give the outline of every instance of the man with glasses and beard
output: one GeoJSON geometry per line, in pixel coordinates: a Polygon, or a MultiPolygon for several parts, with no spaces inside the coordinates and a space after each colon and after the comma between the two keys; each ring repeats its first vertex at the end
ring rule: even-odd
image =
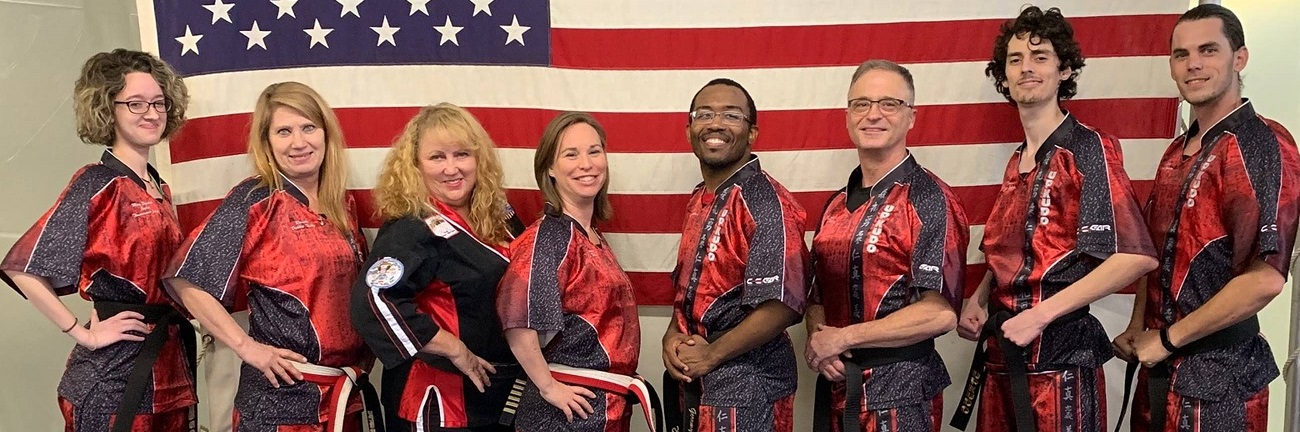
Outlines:
{"type": "Polygon", "coordinates": [[[804,242],[805,213],[792,194],[761,169],[758,158],[751,154],[751,143],[758,136],[756,104],[739,82],[717,78],[704,86],[693,98],[686,131],[700,164],[703,180],[690,199],[673,278],[676,288],[673,319],[663,339],[666,419],[671,431],[791,431],[793,427],[793,399],[798,380],[793,348],[785,328],[799,321],[803,312],[807,279],[808,250],[804,242]]]}

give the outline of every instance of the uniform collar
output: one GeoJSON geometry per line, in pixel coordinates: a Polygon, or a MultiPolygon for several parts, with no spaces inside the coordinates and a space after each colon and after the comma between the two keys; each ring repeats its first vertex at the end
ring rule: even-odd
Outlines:
{"type": "MultiPolygon", "coordinates": [[[[749,178],[762,172],[759,160],[757,155],[751,154],[749,161],[738,169],[730,176],[720,184],[714,192],[723,190],[734,184],[739,183],[749,178]]],[[[703,187],[703,182],[697,187],[703,187]]]]}
{"type": "MultiPolygon", "coordinates": [[[[1242,98],[1243,103],[1236,108],[1226,116],[1210,126],[1201,137],[1202,147],[1206,144],[1210,142],[1207,138],[1211,140],[1215,139],[1225,131],[1236,129],[1241,123],[1256,116],[1253,106],[1248,99],[1242,98]]],[[[1198,135],[1201,126],[1198,121],[1193,121],[1184,136],[1183,142],[1185,146],[1189,139],[1198,135]]]]}
{"type": "Polygon", "coordinates": [[[309,199],[294,182],[282,173],[277,172],[281,179],[282,189],[300,202],[303,206],[310,206],[309,199]]]}
{"type": "Polygon", "coordinates": [[[883,186],[887,187],[900,181],[915,170],[921,166],[916,162],[913,155],[909,151],[903,160],[897,164],[878,181],[874,184],[866,187],[862,186],[862,174],[860,166],[852,170],[846,187],[846,191],[853,191],[859,189],[866,189],[868,195],[873,195],[878,192],[877,187],[883,186]]]}
{"type": "MultiPolygon", "coordinates": [[[[1068,142],[1069,136],[1072,131],[1078,123],[1077,119],[1068,111],[1062,110],[1065,116],[1057,127],[1048,137],[1037,150],[1034,156],[1035,163],[1040,163],[1049,156],[1053,147],[1063,147],[1064,143],[1068,142]]],[[[1027,141],[1022,143],[1017,151],[1023,152],[1027,145],[1027,141]]]]}
{"type": "MultiPolygon", "coordinates": [[[[106,149],[101,157],[101,164],[126,176],[143,189],[148,190],[145,182],[136,173],[110,151],[106,149]]],[[[147,172],[156,184],[160,187],[166,183],[162,181],[160,176],[152,165],[146,164],[146,168],[147,172]]]]}

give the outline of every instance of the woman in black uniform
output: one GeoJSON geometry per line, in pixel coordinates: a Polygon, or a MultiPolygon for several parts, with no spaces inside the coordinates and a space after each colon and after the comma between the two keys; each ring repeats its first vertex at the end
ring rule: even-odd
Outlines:
{"type": "Polygon", "coordinates": [[[377,212],[387,221],[379,231],[364,271],[354,285],[351,297],[352,323],[385,366],[381,391],[389,431],[510,430],[496,425],[519,368],[505,340],[494,308],[496,287],[507,266],[509,242],[524,228],[506,202],[501,165],[493,143],[475,117],[460,107],[445,103],[422,109],[406,126],[385,160],[375,192],[377,212]]]}

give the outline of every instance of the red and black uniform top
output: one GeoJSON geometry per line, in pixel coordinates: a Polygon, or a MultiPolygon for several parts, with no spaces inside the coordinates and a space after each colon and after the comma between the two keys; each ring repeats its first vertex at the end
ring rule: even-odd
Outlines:
{"type": "MultiPolygon", "coordinates": [[[[736,326],[759,304],[773,299],[797,313],[803,314],[810,277],[808,250],[804,240],[805,213],[791,193],[761,169],[758,158],[754,156],[712,192],[699,184],[690,199],[679,248],[677,264],[672,276],[676,289],[673,319],[680,332],[713,340],[736,326]]],[[[797,385],[797,372],[792,344],[785,334],[718,366],[701,379],[701,404],[713,406],[752,406],[769,404],[793,393],[797,385]]]]}
{"type": "MultiPolygon", "coordinates": [[[[940,293],[956,312],[961,306],[969,228],[962,206],[947,185],[909,155],[873,186],[863,188],[861,171],[855,168],[849,176],[848,185],[830,198],[813,240],[812,258],[815,277],[809,302],[824,306],[827,326],[840,327],[881,319],[919,300],[922,293],[929,291],[940,293]]],[[[863,370],[868,410],[874,410],[926,403],[951,383],[947,370],[931,343],[925,356],[863,370]]]]}
{"type": "MultiPolygon", "coordinates": [[[[439,212],[426,219],[407,217],[387,221],[379,230],[365,268],[370,269],[356,280],[352,292],[352,323],[386,368],[383,376],[382,395],[388,416],[422,424],[425,429],[480,427],[497,423],[519,369],[503,334],[495,307],[497,286],[509,263],[507,246],[485,243],[455,210],[436,200],[432,203],[439,212]],[[456,369],[447,358],[420,352],[439,332],[448,332],[465,344],[469,351],[493,364],[496,371],[485,394],[478,391],[470,380],[456,369]]],[[[511,210],[507,225],[512,238],[525,228],[511,210]]]]}
{"type": "MultiPolygon", "coordinates": [[[[171,306],[170,300],[159,282],[183,236],[171,204],[170,190],[150,165],[147,172],[160,187],[163,197],[157,200],[149,194],[144,180],[109,151],[104,151],[100,163],[85,166],[79,170],[51,208],[14,244],[0,265],[0,270],[22,272],[46,278],[59,296],[80,293],[82,298],[95,302],[171,306]]],[[[58,395],[71,403],[79,413],[112,413],[116,411],[143,342],[121,341],[94,351],[75,345],[58,388],[58,395]]],[[[140,402],[138,413],[159,413],[194,405],[196,401],[194,385],[177,329],[168,325],[169,334],[152,368],[151,381],[140,402]]],[[[16,290],[14,282],[0,271],[0,278],[16,290]]],[[[104,310],[99,318],[111,318],[104,310]]]]}
{"type": "Polygon", "coordinates": [[[636,375],[640,345],[639,319],[632,286],[608,244],[598,232],[587,233],[574,219],[566,215],[554,216],[547,214],[528,228],[511,245],[509,266],[499,285],[496,305],[503,329],[524,328],[536,330],[541,338],[543,356],[548,362],[630,376],[636,375]],[[597,238],[601,239],[599,245],[592,242],[597,238]]]}
{"type": "MultiPolygon", "coordinates": [[[[1198,309],[1223,289],[1231,279],[1245,272],[1255,260],[1261,260],[1287,277],[1297,228],[1297,201],[1300,197],[1300,159],[1293,136],[1281,125],[1256,113],[1249,100],[1219,122],[1203,130],[1204,125],[1193,122],[1186,135],[1175,139],[1162,157],[1146,211],[1146,221],[1155,243],[1160,246],[1160,268],[1148,277],[1145,323],[1148,328],[1165,328],[1198,309]],[[1202,136],[1200,151],[1185,157],[1184,148],[1189,137],[1202,136]]],[[[1176,372],[1171,388],[1177,393],[1203,400],[1242,400],[1262,389],[1279,374],[1268,343],[1258,333],[1257,329],[1229,345],[1209,347],[1208,351],[1173,358],[1176,372]]]]}
{"type": "MultiPolygon", "coordinates": [[[[355,204],[349,195],[347,199],[349,233],[342,233],[323,216],[310,209],[308,198],[287,178],[282,177],[283,189],[271,189],[258,177],[250,178],[235,186],[211,216],[185,239],[166,276],[184,278],[214,297],[230,311],[249,310],[249,336],[257,342],[303,355],[309,363],[329,367],[360,366],[368,370],[371,356],[348,319],[348,291],[357,275],[365,247],[355,216],[355,204]]],[[[242,366],[235,404],[241,423],[280,424],[314,424],[326,421],[330,402],[322,403],[321,386],[304,380],[274,388],[261,372],[245,362],[242,366]]]]}
{"type": "MultiPolygon", "coordinates": [[[[1130,182],[1123,166],[1122,152],[1118,139],[1080,122],[1069,113],[1034,155],[1034,168],[1026,174],[1019,171],[1020,160],[1026,156],[1024,143],[1008,161],[1001,190],[985,228],[982,246],[993,281],[990,302],[990,313],[1002,310],[1019,313],[1058,293],[1095,269],[1103,260],[1116,253],[1156,256],[1130,182]]],[[[1036,365],[1099,367],[1113,356],[1110,341],[1099,321],[1090,315],[1085,314],[1078,318],[1046,327],[1039,339],[1025,348],[1025,360],[1032,371],[1036,365]]],[[[990,362],[1004,363],[1000,345],[990,344],[990,362]]]]}

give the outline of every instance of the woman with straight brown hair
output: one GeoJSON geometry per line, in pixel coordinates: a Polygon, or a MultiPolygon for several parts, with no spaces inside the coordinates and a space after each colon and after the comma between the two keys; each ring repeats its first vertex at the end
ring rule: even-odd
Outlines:
{"type": "Polygon", "coordinates": [[[373,361],[357,333],[348,325],[346,296],[365,252],[352,198],[346,193],[347,164],[342,132],[333,111],[318,93],[302,83],[286,82],[270,85],[259,96],[253,113],[249,136],[249,152],[257,175],[235,186],[211,216],[185,240],[165,280],[169,291],[214,337],[230,347],[243,360],[233,422],[237,431],[323,432],[360,429],[359,399],[351,390],[354,385],[366,388],[365,374],[373,361]],[[228,312],[250,309],[248,333],[238,326],[228,312]]]}
{"type": "MultiPolygon", "coordinates": [[[[525,231],[512,245],[510,266],[498,290],[497,306],[510,347],[529,378],[518,403],[516,429],[522,431],[594,430],[627,431],[630,422],[629,397],[638,397],[645,406],[653,397],[636,373],[640,343],[639,321],[631,284],[603,236],[593,228],[595,223],[612,217],[608,196],[609,181],[605,132],[598,122],[587,113],[565,112],[549,122],[535,155],[535,175],[547,205],[544,216],[525,231]]],[[[652,422],[658,417],[647,412],[652,422]]]]}

